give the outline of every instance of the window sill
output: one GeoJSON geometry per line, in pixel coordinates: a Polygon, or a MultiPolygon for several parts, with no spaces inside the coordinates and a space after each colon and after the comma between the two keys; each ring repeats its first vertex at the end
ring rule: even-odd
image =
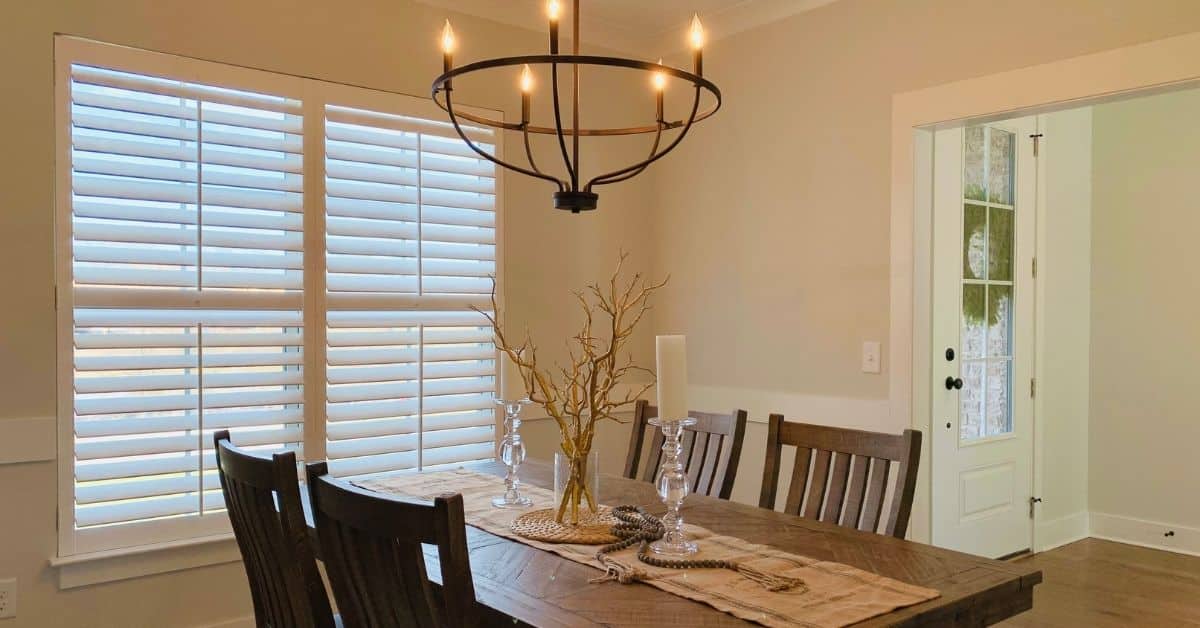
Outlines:
{"type": "Polygon", "coordinates": [[[51,558],[49,564],[59,570],[59,589],[69,589],[103,583],[206,566],[240,561],[240,553],[232,534],[224,534],[143,546],[51,558]]]}

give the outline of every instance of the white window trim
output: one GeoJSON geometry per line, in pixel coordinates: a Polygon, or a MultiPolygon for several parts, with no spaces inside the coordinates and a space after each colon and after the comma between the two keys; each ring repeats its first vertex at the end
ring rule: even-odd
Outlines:
{"type": "MultiPolygon", "coordinates": [[[[55,244],[57,348],[58,550],[49,562],[60,570],[60,589],[240,560],[225,515],[199,516],[184,534],[149,535],[135,523],[104,531],[109,537],[103,549],[83,543],[74,527],[74,388],[72,376],[74,305],[71,256],[63,252],[72,250],[72,183],[70,82],[72,63],[108,65],[115,69],[161,75],[184,80],[212,83],[217,73],[222,86],[268,92],[302,100],[304,116],[304,250],[325,251],[324,107],[328,102],[441,121],[446,114],[428,98],[339,84],[126,47],[64,35],[55,36],[55,244]]],[[[325,255],[305,254],[304,259],[304,403],[310,420],[304,426],[305,459],[317,460],[325,458],[325,302],[326,294],[325,255]]],[[[498,166],[495,185],[497,293],[503,306],[504,248],[504,175],[498,166]]],[[[461,107],[482,116],[503,119],[503,112],[473,107],[461,107]]],[[[495,151],[502,158],[504,138],[498,134],[495,151]]],[[[503,419],[497,414],[497,438],[503,419]]]]}

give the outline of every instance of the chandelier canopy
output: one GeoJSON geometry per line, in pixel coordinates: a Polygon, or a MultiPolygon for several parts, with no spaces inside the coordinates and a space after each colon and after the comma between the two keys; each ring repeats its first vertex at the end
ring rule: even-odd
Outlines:
{"type": "Polygon", "coordinates": [[[580,0],[574,0],[572,43],[572,54],[561,54],[559,50],[559,21],[562,5],[556,0],[549,0],[546,5],[549,24],[549,54],[494,58],[454,67],[455,36],[448,20],[442,32],[443,72],[432,84],[432,99],[446,112],[457,133],[478,154],[504,168],[555,184],[554,207],[576,213],[597,208],[596,187],[628,180],[638,175],[681,143],[695,123],[712,116],[721,107],[721,92],[715,84],[703,77],[704,32],[698,16],[693,17],[689,34],[693,63],[691,72],[656,63],[627,58],[580,54],[580,0]],[[583,128],[580,119],[580,67],[597,66],[623,68],[647,73],[656,96],[656,107],[653,123],[625,127],[583,128]],[[476,72],[507,67],[520,68],[521,119],[519,123],[492,119],[456,108],[452,97],[454,81],[476,72]],[[581,175],[580,142],[581,137],[605,137],[642,134],[654,136],[646,159],[619,169],[586,178],[581,175]],[[479,147],[461,127],[463,121],[496,129],[518,132],[523,135],[527,165],[522,166],[502,160],[479,147]],[[551,97],[554,116],[553,126],[532,124],[530,112],[534,84],[531,66],[549,66],[551,79],[551,97]],[[546,172],[535,162],[530,135],[555,135],[565,169],[561,176],[546,172]],[[692,93],[687,118],[667,119],[664,112],[665,93],[669,77],[688,83],[692,93]],[[569,66],[572,76],[570,125],[565,126],[559,90],[559,66],[569,66]],[[707,109],[701,110],[702,100],[712,100],[707,109]]]}

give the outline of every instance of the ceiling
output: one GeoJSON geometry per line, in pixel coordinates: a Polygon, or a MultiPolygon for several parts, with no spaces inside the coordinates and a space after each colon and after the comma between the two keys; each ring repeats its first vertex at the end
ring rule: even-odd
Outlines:
{"type": "MultiPolygon", "coordinates": [[[[831,3],[837,0],[581,0],[582,41],[644,56],[660,56],[685,48],[687,26],[693,14],[699,13],[711,39],[718,39],[801,12],[831,3]]],[[[513,25],[541,30],[544,20],[544,0],[417,0],[426,4],[513,25]]],[[[572,0],[559,0],[568,9],[563,21],[568,20],[572,0]]]]}

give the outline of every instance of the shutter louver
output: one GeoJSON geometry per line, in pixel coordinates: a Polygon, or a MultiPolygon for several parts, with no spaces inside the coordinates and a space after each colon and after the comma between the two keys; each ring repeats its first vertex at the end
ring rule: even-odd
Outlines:
{"type": "MultiPolygon", "coordinates": [[[[496,257],[495,167],[472,153],[447,124],[344,107],[326,107],[327,272],[327,454],[332,472],[339,475],[358,475],[492,458],[494,454],[495,347],[485,319],[466,305],[487,306],[496,257]],[[444,309],[446,295],[464,299],[456,309],[444,309]]],[[[489,131],[470,129],[480,142],[494,141],[489,131]]]]}
{"type": "Polygon", "coordinates": [[[77,530],[191,517],[201,519],[224,508],[210,443],[214,430],[231,429],[238,445],[272,450],[299,449],[303,439],[303,324],[299,296],[303,288],[301,110],[297,100],[81,65],[70,66],[72,275],[75,304],[73,333],[75,523],[77,530]],[[248,296],[267,309],[247,309],[237,295],[248,296]]]}

